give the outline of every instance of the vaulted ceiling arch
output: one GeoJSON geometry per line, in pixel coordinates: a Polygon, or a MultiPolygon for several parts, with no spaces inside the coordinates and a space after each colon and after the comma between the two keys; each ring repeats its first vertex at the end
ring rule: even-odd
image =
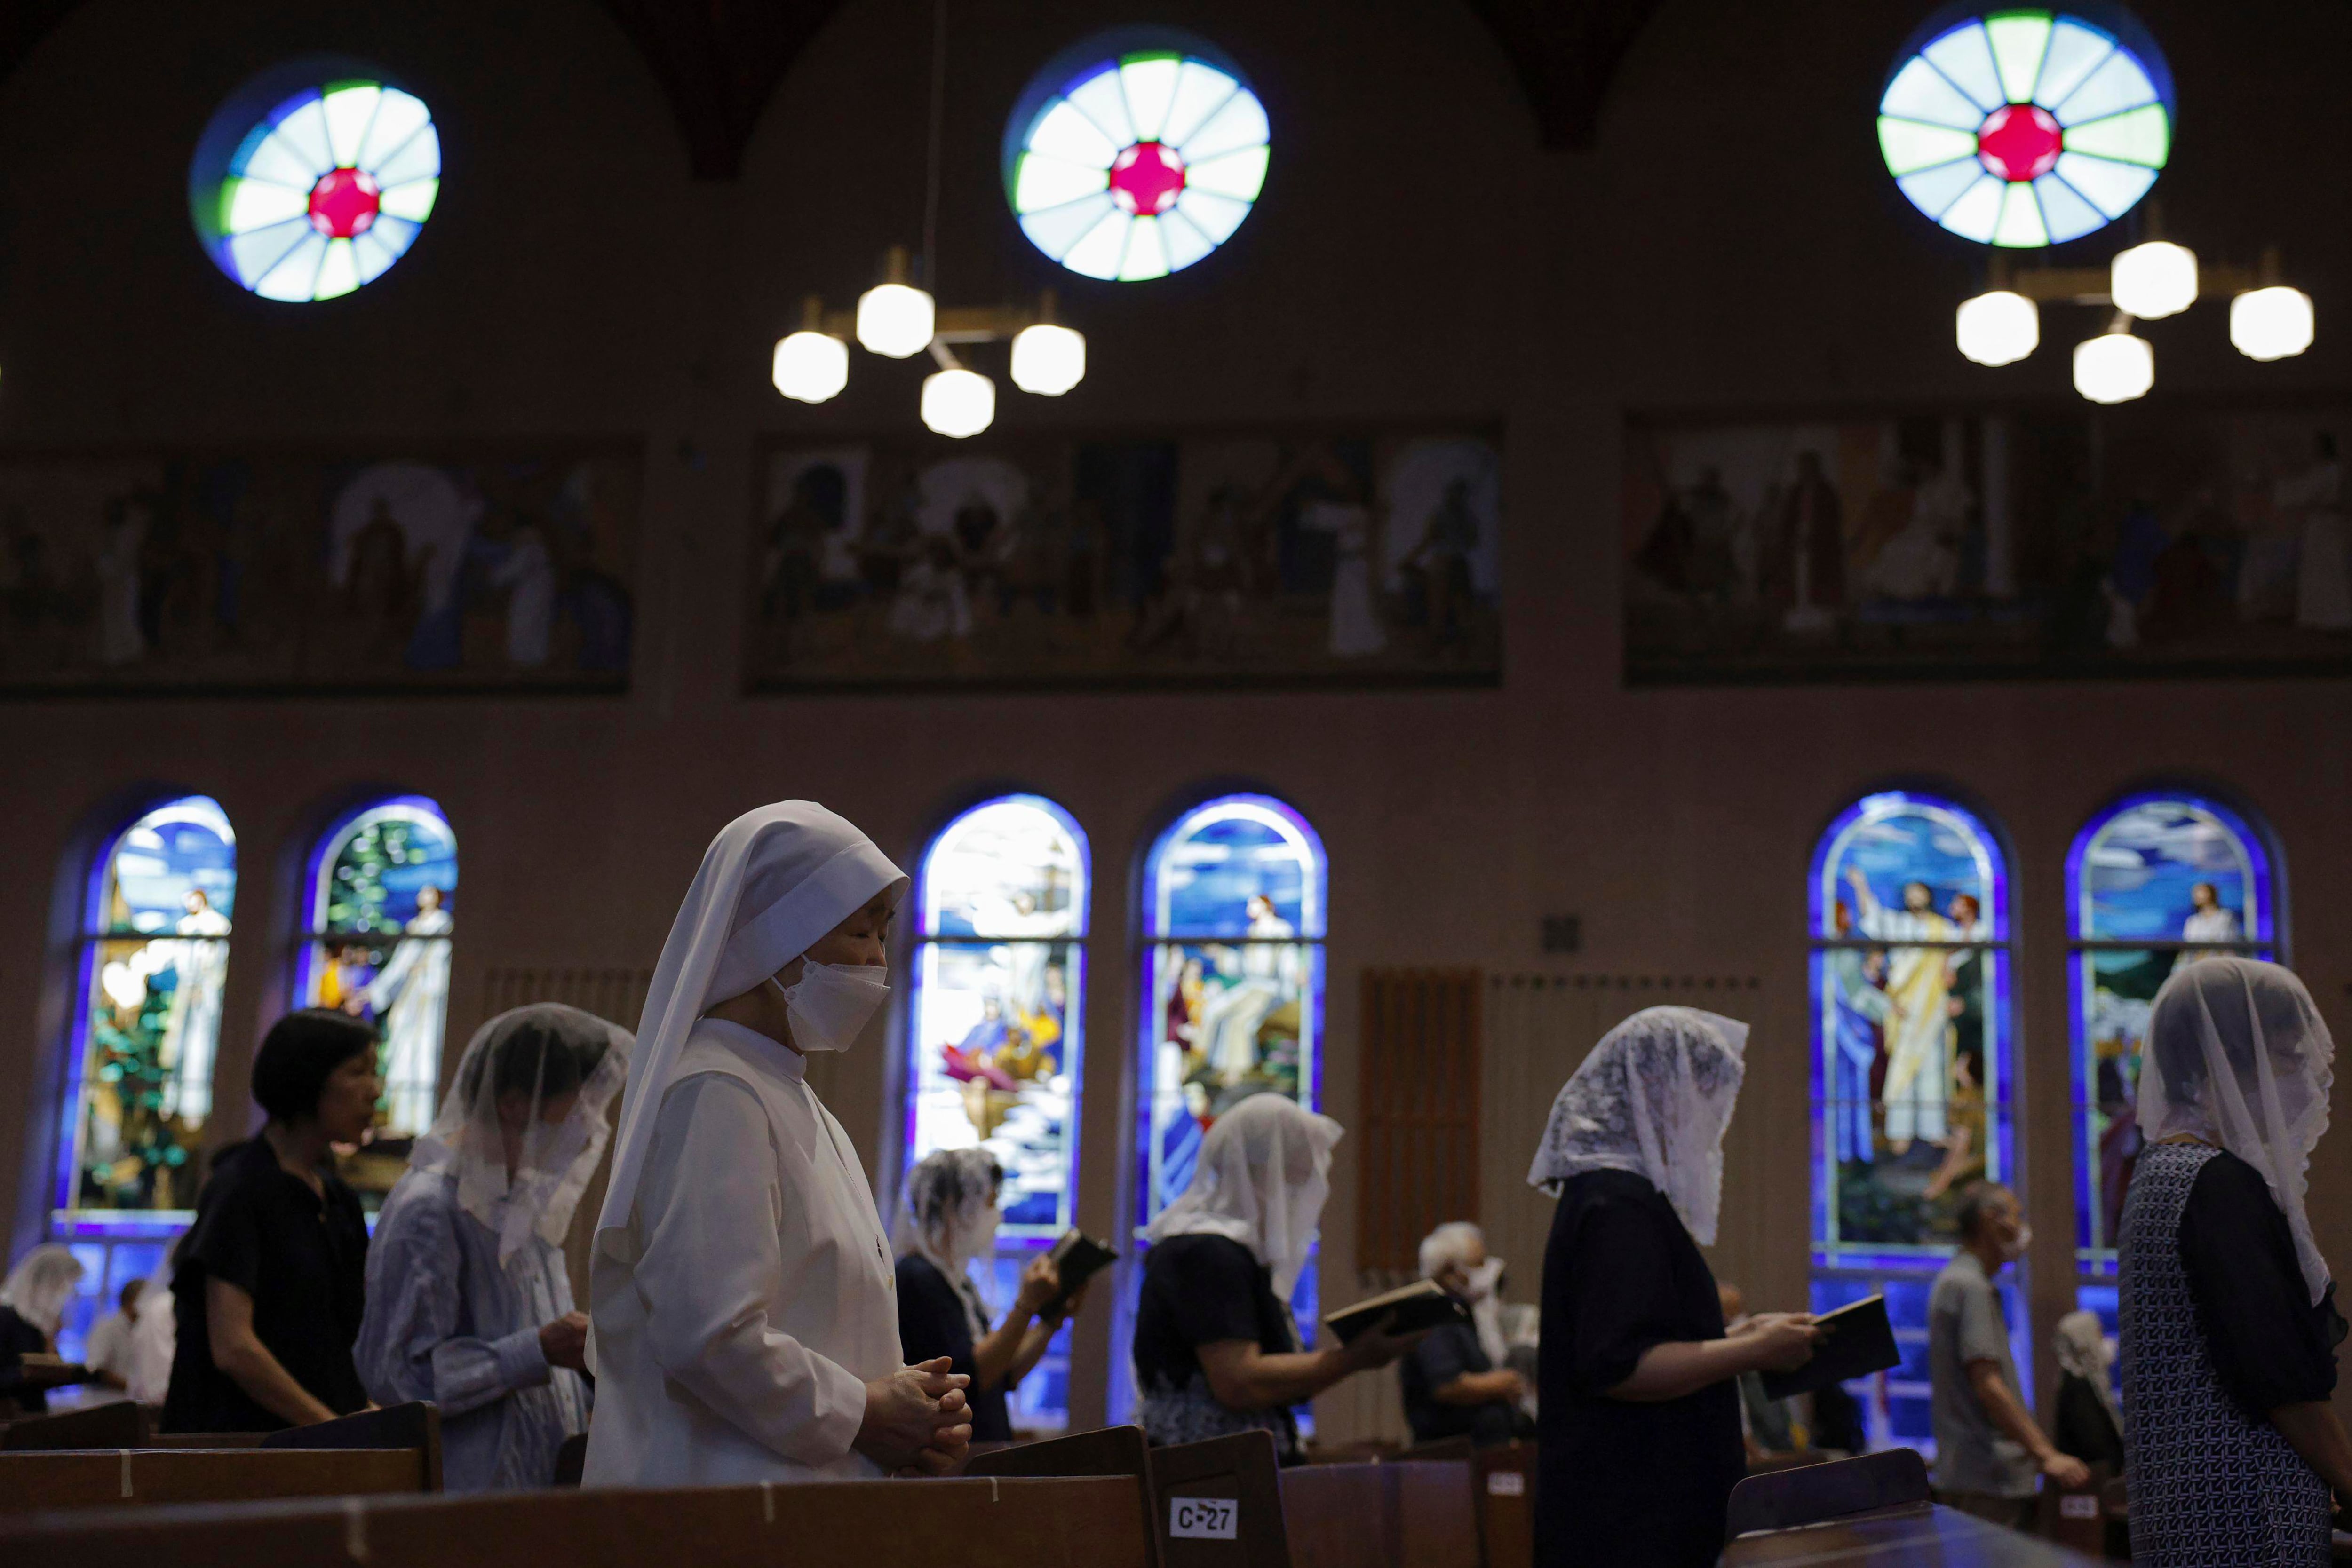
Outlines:
{"type": "MultiPolygon", "coordinates": [[[[804,47],[846,0],[597,0],[629,37],[665,91],[696,177],[722,180],[735,178],[765,105],[804,47]]],[[[1467,0],[1511,63],[1531,111],[1540,144],[1571,151],[1592,145],[1602,104],[1620,63],[1662,0],[1467,0]]],[[[0,80],[17,68],[55,26],[89,0],[15,0],[0,10],[0,80]]]]}

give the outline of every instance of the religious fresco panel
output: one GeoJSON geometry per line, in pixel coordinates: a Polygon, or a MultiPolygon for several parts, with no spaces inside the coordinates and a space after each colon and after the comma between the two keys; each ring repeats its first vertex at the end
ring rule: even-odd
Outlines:
{"type": "Polygon", "coordinates": [[[641,459],[631,446],[526,443],[460,455],[285,449],[157,454],[0,453],[0,693],[623,691],[629,676],[641,459]]]}
{"type": "Polygon", "coordinates": [[[1626,671],[1633,683],[2352,673],[2352,526],[2346,521],[2339,451],[2352,436],[2352,407],[2225,409],[2169,400],[2112,409],[2073,405],[1792,420],[1634,419],[1627,426],[1621,507],[1626,671]]]}
{"type": "Polygon", "coordinates": [[[853,444],[777,443],[761,465],[746,678],[751,690],[1120,686],[1494,684],[1499,677],[1500,451],[1490,434],[1436,429],[1425,432],[1238,432],[1101,438],[989,434],[961,444],[924,435],[853,444]]]}

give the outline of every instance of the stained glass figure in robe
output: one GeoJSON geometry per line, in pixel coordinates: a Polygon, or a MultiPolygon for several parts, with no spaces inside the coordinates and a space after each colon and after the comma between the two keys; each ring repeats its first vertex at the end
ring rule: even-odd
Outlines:
{"type": "Polygon", "coordinates": [[[457,889],[457,855],[454,832],[433,800],[411,796],[377,801],[341,819],[320,838],[312,855],[309,882],[309,935],[298,988],[303,1004],[335,1008],[377,1023],[383,1031],[382,1067],[385,1088],[379,1108],[375,1140],[344,1166],[345,1177],[365,1196],[387,1192],[404,1166],[409,1142],[429,1128],[437,1106],[457,889]]]}
{"type": "Polygon", "coordinates": [[[2005,890],[1997,849],[1980,823],[1959,807],[1920,795],[1890,793],[1870,797],[1844,815],[1823,842],[1814,872],[1817,1097],[1820,1116],[1816,1244],[1830,1250],[1943,1252],[1954,1243],[1953,1209],[1960,1190],[1975,1179],[2006,1180],[2009,1078],[2005,1014],[2005,890]]]}
{"type": "Polygon", "coordinates": [[[1188,813],[1158,841],[1149,861],[1145,918],[1149,952],[1143,1039],[1146,1083],[1141,1220],[1148,1220],[1189,1185],[1201,1140],[1218,1113],[1246,1095],[1270,1090],[1315,1106],[1322,1005],[1325,869],[1321,843],[1303,818],[1277,800],[1260,795],[1233,795],[1205,803],[1188,813]]]}
{"type": "Polygon", "coordinates": [[[236,883],[236,836],[221,807],[208,797],[189,796],[158,805],[141,815],[106,847],[93,881],[85,929],[82,1012],[69,1084],[69,1145],[57,1219],[71,1229],[82,1219],[113,1213],[174,1218],[194,1207],[195,1172],[191,1164],[210,1113],[236,883]]]}
{"type": "Polygon", "coordinates": [[[2141,1146],[2136,1109],[2140,1060],[2154,996],[2175,969],[2206,956],[2233,953],[2267,960],[2276,957],[2273,876],[2263,838],[2242,814],[2218,801],[2189,791],[2137,793],[2099,814],[2079,835],[2068,862],[2070,971],[2077,1133],[2078,1247],[2086,1271],[2110,1275],[2122,1204],[2141,1146]]]}
{"type": "Polygon", "coordinates": [[[1075,1108],[1082,1048],[1087,855],[1084,834],[1062,809],[1036,795],[1000,797],[961,814],[939,835],[923,861],[917,915],[916,992],[910,1045],[906,1166],[941,1148],[985,1146],[1005,1173],[1000,1240],[1044,1242],[1056,1239],[1072,1222],[1075,1108]]]}

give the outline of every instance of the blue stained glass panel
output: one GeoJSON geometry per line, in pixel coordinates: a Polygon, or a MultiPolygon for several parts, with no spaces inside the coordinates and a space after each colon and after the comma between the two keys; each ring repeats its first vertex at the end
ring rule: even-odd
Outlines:
{"type": "MultiPolygon", "coordinates": [[[[960,813],[934,838],[922,858],[912,904],[916,944],[908,1038],[902,1173],[939,1149],[985,1148],[1003,1173],[997,1250],[982,1267],[999,1309],[1014,1299],[1021,1268],[1075,1221],[1078,1089],[1082,1070],[1089,856],[1085,833],[1062,808],[1041,796],[1017,793],[991,800],[960,813]]],[[[1039,1364],[1012,1394],[1013,1422],[1024,1430],[1058,1430],[1066,1425],[1069,1330],[1066,1324],[1039,1364]]]]}
{"type": "Polygon", "coordinates": [[[68,1064],[58,1150],[56,1226],[68,1235],[120,1220],[136,1225],[163,1223],[193,1207],[197,1172],[194,1162],[210,1111],[236,888],[236,840],[225,812],[208,797],[190,796],[163,802],[142,813],[105,847],[89,883],[81,961],[81,1004],[68,1064]]]}
{"type": "Polygon", "coordinates": [[[373,1142],[338,1166],[372,1210],[404,1169],[410,1144],[431,1125],[437,1104],[458,890],[458,858],[455,833],[436,803],[422,796],[403,796],[375,800],[338,819],[313,845],[306,883],[308,935],[296,977],[299,1005],[335,1008],[377,1024],[383,1033],[381,1066],[385,1084],[373,1142]]]}
{"type": "Polygon", "coordinates": [[[2141,1146],[2136,1114],[2140,1058],[2153,998],[2175,969],[2206,956],[2235,953],[2268,960],[2277,956],[2271,860],[2262,835],[2234,809],[2190,791],[2137,793],[2109,807],[2082,831],[2069,856],[2067,893],[2071,933],[2077,944],[2147,943],[2147,946],[2078,946],[2069,965],[2077,1151],[2077,1242],[2082,1267],[2094,1275],[2112,1274],[2122,1205],[2141,1146]]]}

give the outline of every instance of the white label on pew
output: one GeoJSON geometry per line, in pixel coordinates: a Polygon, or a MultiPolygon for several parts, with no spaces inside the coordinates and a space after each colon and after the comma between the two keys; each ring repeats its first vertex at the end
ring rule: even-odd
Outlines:
{"type": "Polygon", "coordinates": [[[1236,1540],[1238,1506],[1237,1500],[1178,1498],[1171,1500],[1170,1534],[1172,1539],[1236,1540]]]}
{"type": "Polygon", "coordinates": [[[1523,1472],[1513,1470],[1497,1470],[1488,1474],[1486,1487],[1489,1496],[1525,1496],[1526,1478],[1523,1472]]]}
{"type": "Polygon", "coordinates": [[[2099,1500],[2095,1494],[2081,1493],[2062,1495],[2059,1505],[2062,1517],[2071,1519],[2095,1519],[2100,1516],[2099,1500]]]}

